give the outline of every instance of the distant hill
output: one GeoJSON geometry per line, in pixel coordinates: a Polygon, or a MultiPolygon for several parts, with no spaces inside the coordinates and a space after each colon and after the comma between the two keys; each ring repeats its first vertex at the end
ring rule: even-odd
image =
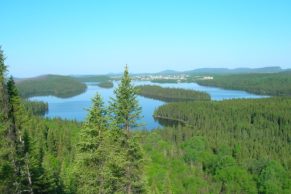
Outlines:
{"type": "Polygon", "coordinates": [[[104,75],[79,75],[77,76],[71,76],[74,78],[82,82],[106,82],[110,80],[111,79],[110,76],[104,75]]]}
{"type": "Polygon", "coordinates": [[[290,67],[289,69],[286,69],[282,72],[291,72],[291,71],[290,67]]]}
{"type": "Polygon", "coordinates": [[[225,68],[198,68],[200,69],[189,70],[191,71],[186,71],[183,73],[189,73],[193,74],[198,73],[196,74],[207,73],[225,73],[229,71],[229,69],[225,68]]]}
{"type": "Polygon", "coordinates": [[[184,74],[195,74],[199,75],[204,74],[238,74],[257,73],[276,73],[289,70],[290,72],[290,69],[285,69],[284,71],[281,67],[277,66],[270,66],[272,67],[253,68],[243,68],[245,67],[240,68],[236,68],[232,69],[228,68],[200,68],[192,70],[187,71],[183,71],[167,70],[161,71],[153,74],[161,75],[165,75],[184,74]]]}
{"type": "Polygon", "coordinates": [[[282,71],[284,70],[280,68],[282,67],[277,66],[273,66],[273,67],[253,68],[237,68],[233,69],[225,68],[202,68],[189,71],[184,72],[184,73],[197,74],[233,74],[252,73],[277,73],[282,71]]]}
{"type": "Polygon", "coordinates": [[[162,71],[155,74],[163,75],[167,75],[176,74],[182,73],[181,72],[173,70],[166,70],[162,71]]]}
{"type": "Polygon", "coordinates": [[[201,85],[218,87],[227,89],[242,90],[253,93],[262,95],[281,96],[291,96],[291,71],[285,71],[277,73],[259,73],[239,74],[217,75],[213,75],[213,79],[209,80],[196,80],[197,83],[201,85]]]}

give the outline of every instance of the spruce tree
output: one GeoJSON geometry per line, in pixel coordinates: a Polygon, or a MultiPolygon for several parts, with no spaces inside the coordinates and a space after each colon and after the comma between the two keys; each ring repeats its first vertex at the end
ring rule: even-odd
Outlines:
{"type": "Polygon", "coordinates": [[[60,187],[55,188],[54,183],[46,171],[43,166],[44,146],[42,142],[46,139],[42,135],[34,137],[29,134],[33,131],[39,134],[44,130],[39,127],[37,130],[36,119],[31,117],[27,112],[24,107],[22,100],[19,95],[14,81],[12,77],[7,80],[6,76],[7,72],[7,68],[4,62],[4,57],[3,52],[0,47],[0,138],[0,193],[61,193],[60,187]]]}
{"type": "Polygon", "coordinates": [[[138,121],[141,117],[140,115],[141,111],[137,98],[136,90],[131,81],[129,74],[127,65],[126,65],[124,73],[118,88],[114,91],[115,97],[111,99],[110,106],[110,110],[112,123],[115,123],[120,132],[118,135],[117,143],[118,141],[120,152],[124,154],[125,157],[122,166],[124,173],[120,180],[124,186],[122,192],[125,193],[141,193],[145,192],[144,188],[143,173],[143,156],[141,148],[136,138],[131,135],[130,129],[134,128],[139,126],[138,121]]]}
{"type": "Polygon", "coordinates": [[[25,139],[23,135],[25,123],[26,123],[28,118],[23,105],[20,98],[14,81],[12,77],[10,77],[7,83],[7,87],[9,103],[9,118],[11,121],[11,128],[10,137],[14,143],[15,150],[14,157],[16,174],[17,184],[18,182],[17,192],[33,193],[32,184],[32,179],[30,169],[29,159],[28,146],[28,142],[24,142],[28,140],[28,133],[25,134],[25,139]]]}
{"type": "Polygon", "coordinates": [[[33,193],[29,165],[28,150],[25,143],[26,139],[22,135],[22,129],[24,124],[26,120],[26,114],[23,107],[14,82],[13,78],[6,79],[7,68],[4,63],[4,57],[3,52],[0,48],[0,133],[1,137],[0,144],[0,192],[7,193],[33,193]]]}
{"type": "Polygon", "coordinates": [[[98,127],[100,136],[101,131],[106,130],[107,127],[106,112],[102,98],[99,94],[95,94],[97,95],[92,99],[92,104],[93,104],[90,110],[89,111],[88,115],[84,124],[84,127],[86,128],[94,127],[98,127]]]}
{"type": "Polygon", "coordinates": [[[15,166],[13,160],[11,153],[13,152],[13,148],[11,139],[9,137],[10,126],[9,117],[9,105],[6,78],[7,68],[4,62],[4,56],[3,52],[0,46],[0,138],[0,193],[11,193],[15,192],[14,169],[15,166]]]}
{"type": "Polygon", "coordinates": [[[124,73],[120,83],[118,87],[114,92],[115,96],[115,98],[111,98],[110,106],[111,116],[112,118],[116,123],[119,128],[128,131],[132,128],[139,126],[138,121],[141,117],[141,108],[137,100],[136,88],[133,85],[131,81],[132,81],[129,75],[128,68],[128,66],[126,65],[124,73]]]}
{"type": "Polygon", "coordinates": [[[108,174],[109,171],[106,165],[107,158],[109,154],[107,150],[106,142],[107,130],[107,120],[106,120],[104,107],[102,99],[98,93],[93,100],[93,105],[90,110],[89,114],[80,133],[80,140],[77,146],[76,167],[76,181],[78,186],[77,189],[77,193],[108,193],[109,186],[107,181],[111,178],[108,174]]]}

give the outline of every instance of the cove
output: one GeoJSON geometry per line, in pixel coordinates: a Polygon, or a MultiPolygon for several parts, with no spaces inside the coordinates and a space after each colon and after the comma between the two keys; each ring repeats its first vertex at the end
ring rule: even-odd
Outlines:
{"type": "MultiPolygon", "coordinates": [[[[114,89],[118,86],[118,82],[114,82],[114,87],[108,89],[97,86],[97,83],[91,82],[87,82],[87,88],[86,92],[76,96],[68,98],[60,98],[52,96],[41,96],[31,97],[30,100],[34,100],[47,102],[49,106],[49,112],[44,116],[51,118],[58,117],[63,119],[67,119],[81,121],[85,119],[89,109],[91,105],[91,99],[95,96],[97,92],[101,95],[104,101],[106,106],[107,106],[111,96],[112,98],[114,89]]],[[[170,87],[187,89],[191,89],[199,91],[203,91],[209,93],[212,100],[221,100],[239,98],[262,98],[267,96],[256,95],[248,93],[248,92],[236,90],[228,90],[214,87],[202,86],[195,83],[152,83],[148,81],[133,81],[133,85],[158,85],[162,87],[170,87]]],[[[161,101],[143,97],[138,95],[138,100],[142,109],[142,115],[143,117],[140,122],[144,125],[140,128],[150,130],[156,128],[160,126],[158,122],[154,120],[153,115],[154,110],[165,103],[161,101]]]]}

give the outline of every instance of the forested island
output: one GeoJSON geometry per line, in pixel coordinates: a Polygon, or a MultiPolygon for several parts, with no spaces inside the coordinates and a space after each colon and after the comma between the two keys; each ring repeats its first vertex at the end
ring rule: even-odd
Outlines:
{"type": "Polygon", "coordinates": [[[16,85],[22,98],[28,98],[34,96],[54,96],[62,98],[66,98],[74,96],[83,93],[86,89],[87,88],[86,84],[82,83],[76,79],[69,76],[53,75],[46,75],[42,76],[17,81],[16,85]]]}
{"type": "Polygon", "coordinates": [[[112,81],[105,81],[97,83],[98,86],[102,88],[113,88],[113,86],[114,86],[112,81]]]}
{"type": "Polygon", "coordinates": [[[247,74],[225,75],[214,75],[214,79],[208,80],[195,80],[198,84],[206,86],[212,86],[219,87],[227,89],[244,90],[252,93],[264,95],[279,96],[291,96],[291,74],[290,70],[285,72],[275,73],[247,74]]]}
{"type": "Polygon", "coordinates": [[[149,85],[144,85],[142,86],[136,86],[137,92],[137,94],[146,97],[161,100],[167,102],[189,101],[197,100],[202,101],[207,101],[211,99],[209,94],[205,92],[196,91],[177,88],[164,88],[159,86],[149,85]]]}

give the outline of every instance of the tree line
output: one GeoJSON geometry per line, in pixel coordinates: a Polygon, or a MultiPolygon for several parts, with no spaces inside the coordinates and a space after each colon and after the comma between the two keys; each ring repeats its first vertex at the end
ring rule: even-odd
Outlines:
{"type": "Polygon", "coordinates": [[[214,86],[223,88],[228,89],[242,90],[257,94],[263,95],[280,96],[291,96],[291,74],[290,70],[285,72],[275,73],[244,74],[230,75],[215,75],[213,80],[195,80],[198,84],[206,86],[214,86]]]}
{"type": "Polygon", "coordinates": [[[27,112],[29,112],[33,114],[34,115],[44,116],[48,111],[48,103],[40,101],[33,101],[27,100],[23,100],[23,102],[22,102],[27,112]]]}
{"type": "Polygon", "coordinates": [[[136,86],[137,92],[139,95],[150,98],[155,99],[161,100],[167,102],[184,101],[203,100],[201,101],[205,100],[207,101],[211,99],[209,94],[205,92],[196,91],[177,88],[164,88],[159,86],[151,85],[145,85],[141,86],[136,86]]]}

